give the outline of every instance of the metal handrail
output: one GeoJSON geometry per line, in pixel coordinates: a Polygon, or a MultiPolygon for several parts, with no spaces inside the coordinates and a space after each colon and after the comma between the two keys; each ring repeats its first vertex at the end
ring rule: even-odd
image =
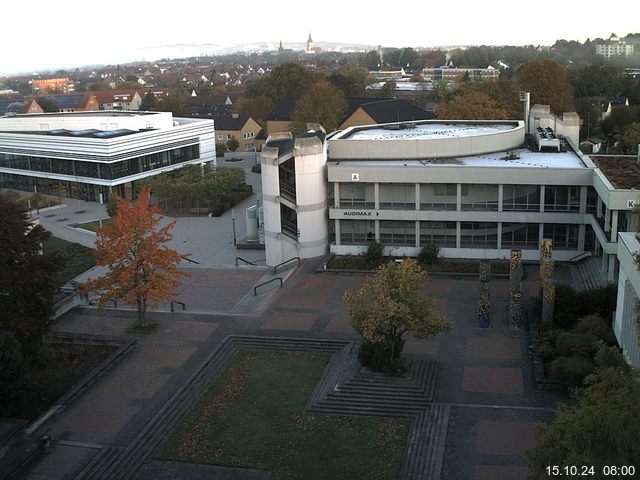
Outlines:
{"type": "Polygon", "coordinates": [[[575,262],[584,258],[590,257],[592,255],[591,251],[585,251],[569,259],[569,262],[575,262]]]}
{"type": "Polygon", "coordinates": [[[237,268],[238,264],[239,259],[240,260],[244,262],[245,262],[245,264],[251,265],[255,266],[256,264],[249,261],[241,257],[236,257],[235,260],[235,265],[237,268]]]}
{"type": "Polygon", "coordinates": [[[279,280],[280,284],[279,286],[282,287],[283,285],[283,281],[281,277],[277,277],[272,279],[255,286],[254,289],[254,296],[257,296],[257,290],[258,288],[273,282],[279,280]]]}
{"type": "Polygon", "coordinates": [[[301,261],[300,257],[293,257],[273,267],[273,274],[276,274],[278,268],[292,261],[297,260],[299,266],[301,261]]]}
{"type": "Polygon", "coordinates": [[[189,258],[188,256],[181,256],[182,259],[187,261],[191,263],[198,264],[200,264],[200,262],[198,262],[189,258]]]}
{"type": "Polygon", "coordinates": [[[170,311],[173,312],[175,311],[174,306],[174,304],[178,304],[182,306],[182,310],[185,311],[186,309],[186,304],[182,302],[175,300],[171,300],[170,303],[170,311]]]}

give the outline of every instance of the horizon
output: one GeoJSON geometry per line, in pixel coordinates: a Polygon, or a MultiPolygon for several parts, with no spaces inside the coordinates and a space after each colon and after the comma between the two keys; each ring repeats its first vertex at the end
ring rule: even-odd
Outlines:
{"type": "MultiPolygon", "coordinates": [[[[464,18],[456,18],[447,6],[440,4],[426,7],[411,1],[394,10],[400,24],[396,27],[380,7],[370,8],[328,0],[324,8],[306,16],[292,0],[284,0],[269,9],[261,9],[257,0],[249,0],[243,4],[244,11],[256,13],[239,19],[216,16],[214,7],[202,0],[191,2],[188,11],[158,8],[150,9],[146,6],[115,0],[98,17],[79,0],[69,0],[65,9],[30,15],[27,35],[23,22],[6,22],[3,28],[4,37],[19,39],[19,49],[3,48],[0,54],[0,74],[5,76],[102,65],[124,64],[142,61],[151,62],[164,58],[181,58],[205,55],[235,53],[250,44],[268,45],[276,49],[280,41],[286,46],[304,44],[310,32],[315,43],[323,43],[394,48],[412,47],[417,49],[459,46],[551,46],[559,39],[583,42],[588,38],[608,38],[613,33],[623,37],[638,30],[633,15],[617,15],[598,19],[598,23],[592,26],[591,14],[599,3],[591,0],[582,3],[579,8],[572,4],[554,4],[553,15],[533,22],[527,20],[534,10],[523,6],[516,7],[504,0],[486,0],[480,4],[462,0],[456,11],[465,11],[464,18]],[[415,8],[425,15],[413,15],[415,8]],[[523,28],[523,21],[531,28],[523,28]],[[305,21],[299,22],[298,13],[305,21]]],[[[18,5],[11,3],[5,6],[5,18],[19,18],[25,14],[18,5]]],[[[49,4],[36,0],[36,6],[49,4]]]]}

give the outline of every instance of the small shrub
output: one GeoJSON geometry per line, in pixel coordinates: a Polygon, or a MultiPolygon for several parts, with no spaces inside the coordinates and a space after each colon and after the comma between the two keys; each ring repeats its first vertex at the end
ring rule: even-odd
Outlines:
{"type": "Polygon", "coordinates": [[[251,171],[255,173],[261,173],[261,164],[255,164],[251,167],[251,171]]]}
{"type": "MultiPolygon", "coordinates": [[[[554,324],[559,327],[564,328],[571,328],[574,324],[577,318],[576,309],[577,300],[578,296],[577,292],[573,286],[564,284],[557,284],[555,293],[554,314],[554,324]]],[[[543,298],[541,294],[539,298],[543,298]]]]}
{"type": "Polygon", "coordinates": [[[376,242],[374,242],[369,244],[366,256],[367,261],[369,268],[375,268],[379,266],[382,262],[384,257],[383,256],[383,245],[376,242]]]}
{"type": "Polygon", "coordinates": [[[593,372],[594,366],[593,362],[588,358],[582,355],[576,354],[571,356],[562,356],[551,362],[551,373],[552,377],[560,379],[569,386],[574,387],[578,387],[583,385],[583,381],[585,377],[593,372]]]}
{"type": "Polygon", "coordinates": [[[401,375],[407,372],[407,365],[401,355],[404,344],[404,340],[400,340],[396,343],[392,356],[391,348],[392,346],[390,342],[363,342],[358,353],[358,358],[362,366],[371,370],[384,373],[390,375],[401,375]]]}
{"type": "Polygon", "coordinates": [[[603,368],[628,369],[629,367],[624,358],[621,349],[616,346],[611,346],[601,343],[598,346],[598,350],[594,358],[596,366],[599,368],[603,368]]]}
{"type": "Polygon", "coordinates": [[[430,244],[432,245],[425,245],[421,250],[418,256],[417,260],[420,265],[430,265],[434,264],[438,262],[438,257],[439,249],[437,246],[430,244]]]}
{"type": "Polygon", "coordinates": [[[588,356],[592,356],[596,348],[595,343],[595,339],[592,335],[585,333],[575,333],[563,331],[556,336],[555,346],[556,356],[569,356],[577,353],[588,356]]]}
{"type": "Polygon", "coordinates": [[[594,314],[579,319],[572,330],[575,333],[581,333],[590,335],[597,339],[603,340],[605,342],[610,345],[614,345],[616,342],[614,334],[609,324],[602,318],[594,314]]]}

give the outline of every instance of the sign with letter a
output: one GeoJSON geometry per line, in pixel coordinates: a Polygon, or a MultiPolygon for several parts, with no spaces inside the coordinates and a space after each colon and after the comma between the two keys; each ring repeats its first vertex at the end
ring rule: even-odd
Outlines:
{"type": "Polygon", "coordinates": [[[351,181],[359,181],[359,173],[352,173],[351,176],[351,181]]]}

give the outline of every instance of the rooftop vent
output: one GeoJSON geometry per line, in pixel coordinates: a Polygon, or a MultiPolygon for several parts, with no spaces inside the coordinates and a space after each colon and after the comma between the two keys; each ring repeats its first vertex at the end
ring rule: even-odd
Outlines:
{"type": "Polygon", "coordinates": [[[516,150],[509,150],[511,151],[507,151],[507,153],[506,157],[503,158],[506,160],[515,160],[520,158],[520,153],[516,150]]]}

